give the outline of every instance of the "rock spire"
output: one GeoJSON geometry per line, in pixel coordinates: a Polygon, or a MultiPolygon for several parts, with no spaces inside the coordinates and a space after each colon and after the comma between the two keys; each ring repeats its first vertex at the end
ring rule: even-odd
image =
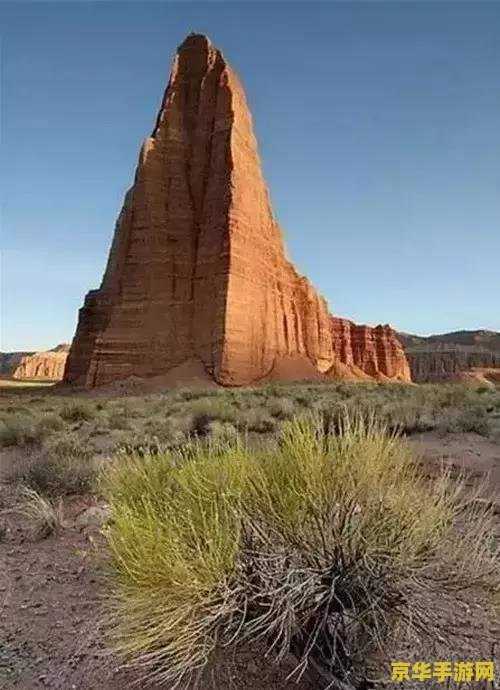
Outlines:
{"type": "Polygon", "coordinates": [[[179,47],[153,132],[142,146],[133,186],[128,190],[117,224],[101,288],[87,293],[66,367],[64,381],[92,387],[131,377],[157,377],[189,361],[199,361],[207,375],[219,384],[233,386],[251,384],[265,379],[342,378],[410,379],[407,361],[396,335],[388,325],[369,328],[330,315],[325,301],[286,258],[281,231],[274,217],[262,171],[250,113],[241,83],[218,49],[203,35],[190,34],[179,47]]]}

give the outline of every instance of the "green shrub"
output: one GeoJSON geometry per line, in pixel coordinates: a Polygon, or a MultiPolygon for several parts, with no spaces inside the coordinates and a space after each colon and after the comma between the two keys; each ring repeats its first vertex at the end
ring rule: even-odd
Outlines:
{"type": "Polygon", "coordinates": [[[108,424],[109,428],[113,429],[124,430],[130,429],[130,422],[128,416],[127,411],[123,409],[115,409],[110,411],[107,416],[108,420],[108,424]]]}
{"type": "MultiPolygon", "coordinates": [[[[419,650],[439,638],[433,605],[445,595],[467,603],[473,588],[487,598],[499,584],[498,553],[490,547],[491,514],[462,497],[462,489],[444,475],[435,480],[423,479],[407,445],[372,420],[344,418],[336,436],[327,436],[319,419],[303,419],[285,423],[278,444],[253,454],[238,438],[232,443],[193,443],[177,452],[121,457],[107,469],[102,486],[112,511],[107,536],[111,557],[109,611],[113,644],[126,660],[166,684],[179,682],[207,663],[218,646],[261,640],[267,647],[268,654],[279,661],[292,651],[301,670],[314,663],[335,683],[362,684],[370,654],[380,653],[392,632],[402,623],[406,634],[418,634],[419,650]]],[[[455,651],[449,637],[449,656],[455,651]]]]}
{"type": "Polygon", "coordinates": [[[19,445],[32,444],[40,442],[43,436],[43,430],[37,426],[32,416],[12,415],[6,415],[0,422],[0,446],[9,447],[19,445]]]}
{"type": "Polygon", "coordinates": [[[216,397],[225,395],[223,394],[226,392],[217,388],[211,389],[200,389],[194,388],[192,389],[188,388],[182,389],[182,388],[178,390],[173,397],[173,401],[190,401],[209,398],[216,397]]]}
{"type": "Polygon", "coordinates": [[[63,436],[51,438],[42,452],[32,454],[21,464],[16,473],[16,478],[24,483],[28,488],[45,495],[56,496],[91,493],[95,487],[97,472],[97,467],[91,450],[79,440],[76,435],[68,434],[63,436]]]}
{"type": "Polygon", "coordinates": [[[52,413],[45,413],[38,419],[37,423],[37,427],[42,435],[46,435],[54,432],[61,431],[65,426],[63,421],[59,415],[52,413]]]}
{"type": "Polygon", "coordinates": [[[21,405],[7,405],[4,411],[9,414],[20,415],[18,416],[25,415],[30,415],[31,413],[29,408],[21,405]]]}
{"type": "Polygon", "coordinates": [[[58,435],[51,438],[46,442],[45,447],[49,455],[57,457],[64,457],[71,456],[80,458],[83,460],[90,458],[92,456],[92,452],[88,445],[75,433],[68,432],[64,434],[58,435]]]}
{"type": "Polygon", "coordinates": [[[222,422],[215,420],[210,422],[208,432],[210,437],[214,442],[219,443],[230,442],[236,438],[238,434],[238,432],[235,426],[229,423],[222,422]]]}
{"type": "Polygon", "coordinates": [[[490,420],[486,408],[479,405],[472,405],[474,406],[456,409],[448,409],[440,417],[438,425],[438,429],[440,433],[459,432],[473,432],[485,436],[489,435],[490,429],[490,420]]]}
{"type": "Polygon", "coordinates": [[[70,422],[89,421],[95,417],[97,413],[95,407],[86,401],[73,401],[63,406],[60,412],[60,416],[65,420],[70,422]]]}
{"type": "Polygon", "coordinates": [[[252,431],[258,433],[273,433],[276,429],[276,422],[265,409],[259,408],[251,408],[238,413],[235,420],[237,427],[240,431],[252,431]]]}
{"type": "Polygon", "coordinates": [[[193,424],[192,416],[188,414],[182,415],[178,414],[167,418],[152,418],[147,421],[144,426],[144,430],[142,434],[145,437],[154,437],[163,444],[169,445],[171,444],[176,445],[181,442],[185,442],[192,430],[193,424]]]}
{"type": "Polygon", "coordinates": [[[92,493],[95,488],[97,469],[94,461],[75,457],[52,457],[44,455],[28,464],[21,477],[22,481],[30,488],[48,496],[57,496],[92,493]]]}
{"type": "Polygon", "coordinates": [[[272,416],[282,420],[290,419],[297,414],[297,407],[292,399],[283,397],[273,399],[267,404],[267,408],[272,416]]]}
{"type": "Polygon", "coordinates": [[[203,436],[209,433],[210,429],[210,423],[214,421],[227,422],[232,422],[236,416],[236,412],[231,403],[228,399],[219,394],[217,396],[205,397],[201,399],[195,400],[190,404],[184,407],[185,413],[190,415],[191,419],[191,431],[198,436],[203,436]]]}

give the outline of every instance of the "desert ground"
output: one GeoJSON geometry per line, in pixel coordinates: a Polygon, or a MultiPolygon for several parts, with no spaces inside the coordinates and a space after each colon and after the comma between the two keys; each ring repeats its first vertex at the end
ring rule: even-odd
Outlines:
{"type": "MultiPolygon", "coordinates": [[[[274,384],[252,389],[181,389],[146,395],[70,393],[63,387],[4,381],[0,391],[0,687],[4,690],[28,690],[42,687],[81,690],[125,688],[143,680],[137,671],[123,668],[121,660],[110,651],[103,627],[103,609],[108,593],[109,548],[102,530],[109,516],[98,478],[106,466],[130,455],[155,455],[181,447],[190,439],[230,442],[239,434],[251,448],[258,449],[277,438],[283,425],[300,416],[315,414],[328,423],[330,434],[336,434],[336,421],[344,412],[376,415],[390,432],[398,433],[427,477],[446,469],[469,488],[482,481],[481,495],[474,499],[489,507],[496,528],[492,540],[500,538],[500,390],[489,387],[466,387],[458,384],[412,385],[388,384],[274,384]]],[[[242,646],[235,652],[224,651],[202,676],[200,687],[251,689],[325,688],[320,677],[311,672],[298,681],[286,678],[294,667],[292,657],[277,665],[266,659],[259,645],[242,646]]],[[[457,655],[472,658],[491,658],[500,635],[496,616],[471,598],[462,607],[444,611],[445,634],[456,641],[457,655]]],[[[387,659],[377,670],[383,687],[391,687],[387,659]]],[[[494,687],[486,682],[475,682],[468,687],[494,687]]],[[[407,657],[419,656],[419,650],[407,649],[407,657]]],[[[432,681],[414,687],[435,687],[432,681]]],[[[152,684],[158,688],[172,685],[152,684]]]]}

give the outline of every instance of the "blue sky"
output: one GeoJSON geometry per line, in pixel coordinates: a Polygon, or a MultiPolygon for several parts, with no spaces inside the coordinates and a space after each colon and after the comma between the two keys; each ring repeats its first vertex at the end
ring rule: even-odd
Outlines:
{"type": "Polygon", "coordinates": [[[206,32],[237,70],[246,88],[275,211],[284,230],[290,257],[328,299],[332,312],[366,323],[390,322],[399,329],[423,334],[477,328],[500,329],[500,2],[463,2],[4,2],[0,6],[2,35],[1,124],[2,254],[2,350],[45,348],[72,337],[84,292],[99,285],[122,197],[132,180],[140,143],[152,129],[176,47],[190,31],[206,32]]]}

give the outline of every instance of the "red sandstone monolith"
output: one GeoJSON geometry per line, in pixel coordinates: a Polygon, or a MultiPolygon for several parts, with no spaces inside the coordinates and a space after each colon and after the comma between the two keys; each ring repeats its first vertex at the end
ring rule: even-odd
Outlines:
{"type": "Polygon", "coordinates": [[[222,55],[205,36],[190,34],[179,48],[154,130],[142,147],[133,186],[125,196],[101,287],[87,294],[66,366],[65,381],[91,387],[130,377],[155,377],[187,362],[199,361],[207,375],[222,385],[245,385],[268,379],[365,378],[411,380],[407,361],[396,335],[388,325],[369,328],[330,315],[325,301],[286,258],[281,231],[275,220],[263,176],[249,109],[239,80],[222,55]]]}

